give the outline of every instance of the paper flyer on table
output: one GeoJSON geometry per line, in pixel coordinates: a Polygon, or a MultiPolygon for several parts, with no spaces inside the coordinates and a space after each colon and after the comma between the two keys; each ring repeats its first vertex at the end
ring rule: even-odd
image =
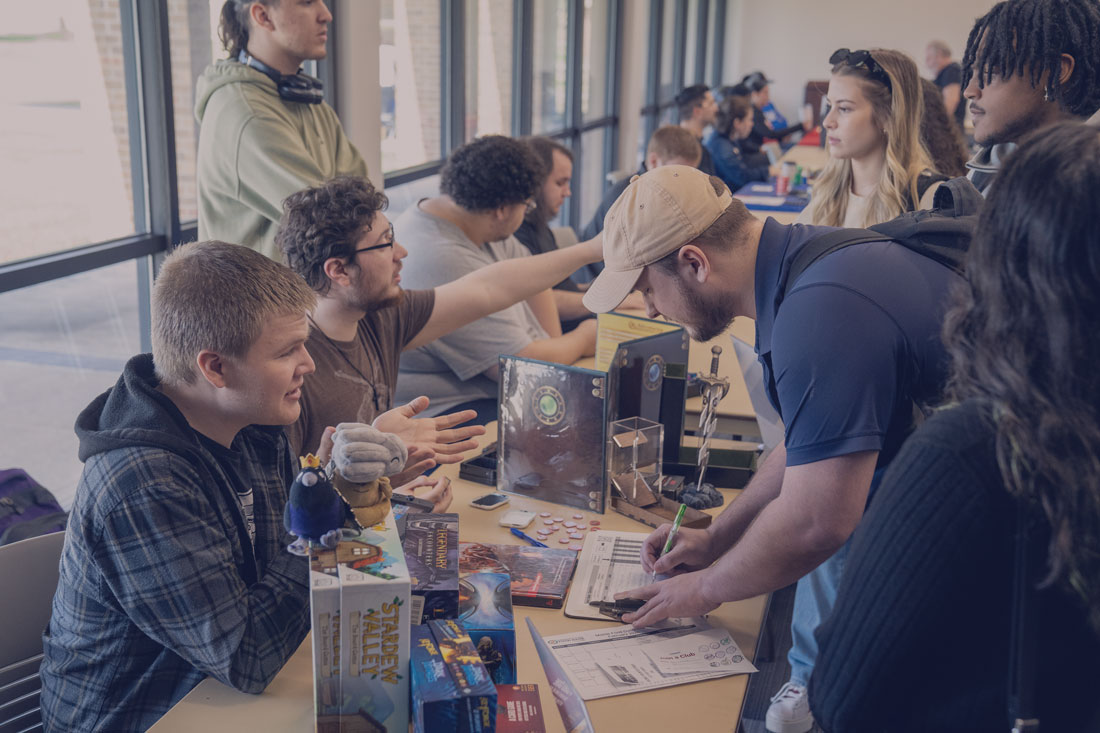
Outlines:
{"type": "Polygon", "coordinates": [[[587,618],[610,621],[608,617],[600,615],[598,607],[590,605],[602,601],[612,601],[616,593],[647,585],[653,582],[641,566],[641,550],[648,533],[622,532],[602,530],[588,533],[578,560],[578,564],[565,606],[565,615],[572,618],[587,618]]]}
{"type": "Polygon", "coordinates": [[[598,328],[595,359],[595,370],[608,371],[617,348],[620,343],[679,329],[676,324],[610,312],[597,315],[598,328]]]}
{"type": "Polygon", "coordinates": [[[672,619],[654,627],[637,630],[629,625],[547,637],[545,642],[572,683],[585,700],[590,700],[756,671],[752,663],[748,661],[728,631],[711,625],[704,617],[689,619],[672,619]]]}

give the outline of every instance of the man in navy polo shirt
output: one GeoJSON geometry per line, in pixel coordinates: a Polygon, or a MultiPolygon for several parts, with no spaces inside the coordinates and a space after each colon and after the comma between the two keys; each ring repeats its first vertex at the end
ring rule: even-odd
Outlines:
{"type": "Polygon", "coordinates": [[[667,524],[650,535],[643,548],[643,568],[676,576],[623,595],[648,599],[646,605],[623,620],[645,627],[665,618],[702,615],[724,603],[748,598],[798,582],[792,631],[791,680],[776,696],[767,720],[769,731],[803,733],[813,726],[805,692],[817,651],[813,630],[832,608],[849,538],[859,522],[875,483],[913,426],[914,407],[935,402],[941,392],[947,360],[939,336],[947,295],[958,276],[943,266],[890,241],[854,245],[828,255],[808,267],[784,297],[790,263],[806,242],[832,229],[756,220],[718,179],[684,166],[668,166],[648,172],[631,184],[608,213],[604,232],[605,268],[585,295],[584,304],[597,313],[612,309],[634,288],[643,294],[650,317],[662,316],[684,325],[695,340],[706,341],[724,332],[736,315],[756,319],[756,345],[770,399],[786,424],[785,443],[772,452],[745,490],[707,530],[680,530],[671,553],[658,559],[670,528],[667,524]]]}

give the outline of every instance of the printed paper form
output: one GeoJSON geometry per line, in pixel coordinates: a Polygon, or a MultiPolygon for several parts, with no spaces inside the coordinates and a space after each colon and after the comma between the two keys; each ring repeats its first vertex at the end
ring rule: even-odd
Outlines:
{"type": "Polygon", "coordinates": [[[589,604],[594,602],[614,600],[614,595],[619,592],[636,588],[651,583],[649,576],[643,569],[640,560],[641,548],[648,533],[598,531],[589,533],[579,556],[577,569],[567,598],[565,613],[568,617],[612,620],[600,614],[598,608],[589,604]]]}
{"type": "Polygon", "coordinates": [[[549,637],[544,640],[574,686],[586,700],[636,692],[756,671],[727,631],[710,625],[705,618],[671,619],[655,627],[637,630],[628,625],[549,637]]]}
{"type": "Polygon", "coordinates": [[[619,343],[621,343],[678,329],[678,325],[670,323],[620,314],[612,312],[597,315],[598,330],[594,369],[601,371],[608,371],[619,343]]]}

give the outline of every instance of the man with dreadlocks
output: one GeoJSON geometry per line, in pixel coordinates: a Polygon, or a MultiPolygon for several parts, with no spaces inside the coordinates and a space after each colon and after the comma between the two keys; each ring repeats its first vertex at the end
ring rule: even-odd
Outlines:
{"type": "Polygon", "coordinates": [[[1100,0],[1004,0],[978,19],[970,34],[963,60],[963,88],[973,119],[975,140],[982,148],[968,164],[970,179],[984,194],[1006,156],[1014,150],[1016,143],[1029,133],[1062,120],[1087,118],[1100,108],[1100,0]]]}

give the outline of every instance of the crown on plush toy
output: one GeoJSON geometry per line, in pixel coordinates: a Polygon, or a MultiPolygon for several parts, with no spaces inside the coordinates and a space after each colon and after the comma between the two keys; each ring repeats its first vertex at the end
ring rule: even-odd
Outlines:
{"type": "Polygon", "coordinates": [[[316,469],[320,467],[320,461],[316,456],[311,453],[299,458],[301,469],[312,468],[316,469]]]}

